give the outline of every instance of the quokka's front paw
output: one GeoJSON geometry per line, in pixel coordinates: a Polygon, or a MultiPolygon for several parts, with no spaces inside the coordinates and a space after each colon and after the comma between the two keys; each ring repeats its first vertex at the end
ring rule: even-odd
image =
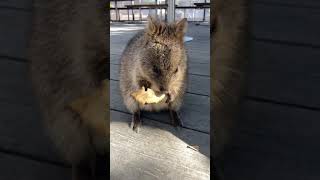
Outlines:
{"type": "Polygon", "coordinates": [[[131,122],[131,127],[133,130],[134,131],[137,133],[139,133],[140,128],[142,123],[140,116],[140,112],[137,112],[133,114],[132,123],[131,122]]]}
{"type": "Polygon", "coordinates": [[[145,91],[146,90],[149,88],[151,88],[151,83],[149,81],[145,80],[140,80],[139,83],[139,87],[145,87],[145,91]]]}

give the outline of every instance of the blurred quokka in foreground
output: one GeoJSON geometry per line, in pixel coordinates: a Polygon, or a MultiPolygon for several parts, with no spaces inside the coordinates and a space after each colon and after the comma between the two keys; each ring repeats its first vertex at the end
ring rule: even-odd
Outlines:
{"type": "Polygon", "coordinates": [[[91,0],[54,0],[48,1],[38,0],[34,0],[32,35],[30,44],[29,55],[31,62],[31,73],[33,84],[40,106],[47,129],[51,138],[67,162],[72,165],[73,175],[73,179],[95,179],[95,165],[98,155],[106,156],[107,150],[107,124],[106,120],[107,112],[107,107],[102,107],[108,101],[103,93],[106,89],[103,81],[107,76],[107,61],[108,51],[107,38],[108,28],[105,10],[106,5],[105,1],[91,0]],[[96,117],[90,117],[91,111],[95,111],[96,117]],[[93,110],[90,103],[97,107],[93,110]],[[72,108],[72,103],[75,103],[75,108],[72,108]],[[104,100],[101,99],[103,95],[104,100]]]}
{"type": "Polygon", "coordinates": [[[186,33],[187,25],[187,20],[185,19],[178,22],[167,24],[149,16],[147,27],[142,31],[137,33],[129,42],[121,57],[120,78],[120,87],[121,93],[124,103],[127,108],[133,115],[133,130],[138,131],[141,124],[140,114],[140,110],[151,111],[169,110],[171,120],[174,126],[182,125],[182,122],[177,112],[181,107],[187,83],[187,57],[184,45],[184,34],[186,33]],[[152,89],[157,94],[166,94],[166,101],[155,104],[150,104],[140,105],[131,95],[132,93],[142,88],[143,87],[152,89]]]}
{"type": "Polygon", "coordinates": [[[211,78],[213,78],[211,102],[212,124],[214,130],[211,137],[213,140],[214,148],[212,153],[215,159],[222,157],[223,150],[226,144],[230,141],[232,130],[239,116],[239,107],[245,87],[246,71],[249,57],[248,55],[249,45],[248,41],[249,31],[249,8],[248,0],[214,0],[213,16],[211,19],[211,47],[212,53],[211,60],[211,78]]]}

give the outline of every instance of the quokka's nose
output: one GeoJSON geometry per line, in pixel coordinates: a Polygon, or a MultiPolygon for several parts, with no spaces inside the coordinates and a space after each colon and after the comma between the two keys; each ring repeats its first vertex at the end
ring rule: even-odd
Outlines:
{"type": "Polygon", "coordinates": [[[160,86],[159,90],[162,92],[166,91],[166,89],[162,86],[160,86]]]}

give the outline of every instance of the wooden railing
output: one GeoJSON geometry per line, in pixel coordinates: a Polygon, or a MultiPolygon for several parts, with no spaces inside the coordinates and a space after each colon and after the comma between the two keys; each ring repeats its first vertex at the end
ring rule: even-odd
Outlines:
{"type": "MultiPolygon", "coordinates": [[[[136,20],[134,12],[135,9],[139,9],[139,21],[143,20],[142,19],[141,9],[142,10],[149,9],[156,9],[154,10],[161,9],[165,9],[164,16],[165,16],[165,20],[167,20],[167,12],[168,4],[137,4],[125,5],[125,7],[117,7],[117,1],[129,1],[133,2],[135,0],[110,0],[115,2],[115,6],[114,8],[110,8],[110,10],[115,10],[116,12],[116,20],[114,21],[121,21],[119,13],[120,10],[127,10],[128,19],[127,17],[128,22],[130,19],[130,9],[131,11],[132,19],[130,20],[134,21],[136,20]]],[[[210,3],[194,3],[194,6],[179,6],[175,5],[175,9],[204,9],[202,21],[205,21],[206,14],[206,10],[205,9],[209,9],[210,7],[210,3]]],[[[160,19],[162,19],[163,13],[162,15],[162,10],[160,14],[160,19]]],[[[187,13],[185,12],[184,12],[185,14],[187,13]]]]}

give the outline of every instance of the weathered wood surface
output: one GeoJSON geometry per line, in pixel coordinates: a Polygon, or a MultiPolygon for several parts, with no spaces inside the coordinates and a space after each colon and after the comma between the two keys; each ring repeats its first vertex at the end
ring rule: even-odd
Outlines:
{"type": "Polygon", "coordinates": [[[279,44],[273,44],[254,41],[252,46],[253,60],[251,63],[249,81],[249,87],[248,96],[265,99],[292,104],[295,104],[304,106],[320,108],[320,96],[318,95],[320,91],[320,75],[319,71],[320,63],[319,59],[320,55],[320,49],[279,44]]]}
{"type": "Polygon", "coordinates": [[[120,180],[132,179],[133,180],[142,180],[146,179],[150,180],[157,179],[161,180],[164,179],[186,179],[195,180],[193,179],[205,180],[210,179],[210,160],[208,156],[209,154],[210,139],[208,134],[197,132],[191,130],[183,129],[181,131],[177,132],[172,126],[154,121],[150,120],[144,120],[143,129],[138,133],[133,132],[129,127],[129,123],[131,122],[131,115],[126,114],[115,111],[111,111],[111,116],[110,157],[111,161],[110,178],[120,180]],[[186,147],[191,144],[200,146],[201,153],[186,147]]]}
{"type": "Polygon", "coordinates": [[[3,180],[58,180],[56,179],[63,180],[71,180],[70,171],[72,169],[59,166],[44,162],[39,162],[39,161],[21,157],[13,154],[8,154],[0,152],[0,160],[1,168],[0,179],[3,180]]]}
{"type": "Polygon", "coordinates": [[[255,179],[264,180],[273,179],[278,180],[286,179],[301,180],[306,179],[315,180],[320,178],[318,163],[320,160],[318,153],[320,149],[319,139],[320,135],[319,128],[319,123],[320,111],[316,111],[292,107],[284,105],[278,105],[252,101],[248,100],[243,106],[244,116],[238,127],[238,131],[232,147],[226,153],[226,157],[224,166],[226,179],[255,179]]]}
{"type": "MultiPolygon", "coordinates": [[[[313,10],[300,6],[281,6],[276,4],[268,5],[263,5],[256,3],[252,7],[252,32],[255,37],[252,41],[252,59],[249,78],[249,87],[248,96],[255,98],[267,100],[310,108],[319,108],[320,97],[318,93],[320,89],[319,82],[319,64],[320,34],[319,36],[320,27],[317,22],[320,16],[320,7],[314,6],[313,10]]],[[[316,5],[316,1],[305,1],[316,5]]]]}
{"type": "Polygon", "coordinates": [[[30,78],[28,72],[28,64],[24,62],[19,61],[15,61],[8,58],[0,58],[0,100],[17,104],[29,105],[33,105],[34,98],[33,95],[31,88],[30,78]]]}
{"type": "Polygon", "coordinates": [[[253,0],[252,2],[256,3],[257,4],[263,4],[277,6],[297,7],[308,8],[319,8],[320,6],[320,2],[317,0],[303,0],[305,1],[297,0],[253,0]]]}
{"type": "Polygon", "coordinates": [[[2,0],[0,3],[0,7],[6,8],[7,9],[14,8],[18,10],[22,10],[31,11],[32,1],[33,0],[2,0]]]}
{"type": "MultiPolygon", "coordinates": [[[[56,179],[67,179],[65,170],[65,166],[53,145],[45,132],[38,109],[34,102],[34,98],[31,89],[27,71],[27,63],[3,58],[0,61],[0,112],[1,116],[0,123],[0,154],[7,152],[16,156],[11,158],[12,162],[7,158],[2,159],[0,165],[3,169],[9,168],[0,172],[1,179],[56,179]],[[24,158],[34,158],[33,162],[29,162],[24,158]]],[[[70,170],[68,170],[69,174],[70,176],[70,170]]]]}
{"type": "Polygon", "coordinates": [[[256,4],[252,6],[252,29],[254,37],[260,39],[265,39],[275,41],[281,41],[300,44],[305,44],[311,46],[320,46],[319,37],[320,27],[317,23],[320,17],[320,8],[313,9],[294,7],[289,7],[273,5],[256,4]]]}
{"type": "Polygon", "coordinates": [[[40,115],[34,102],[34,98],[32,93],[28,71],[26,55],[27,51],[27,41],[30,36],[31,20],[31,1],[4,0],[0,2],[0,97],[0,166],[1,170],[0,175],[0,180],[21,179],[40,180],[45,179],[49,180],[54,179],[70,179],[71,171],[61,160],[50,140],[46,134],[41,121],[40,115]]]}
{"type": "Polygon", "coordinates": [[[318,129],[320,116],[319,105],[320,96],[319,91],[319,61],[320,57],[319,50],[320,37],[318,32],[320,27],[318,23],[320,9],[318,1],[290,1],[284,0],[265,3],[255,0],[255,5],[252,6],[252,32],[254,36],[251,40],[252,44],[250,71],[247,98],[243,105],[241,121],[237,125],[235,138],[226,152],[224,164],[224,175],[226,180],[233,179],[256,179],[263,180],[272,179],[277,180],[288,179],[292,180],[319,179],[320,175],[318,164],[320,158],[318,154],[320,147],[318,141],[320,134],[318,129]]]}
{"type": "Polygon", "coordinates": [[[27,49],[26,50],[27,45],[27,41],[30,36],[31,18],[31,14],[32,13],[13,9],[0,9],[0,24],[1,22],[0,29],[0,56],[8,56],[14,58],[12,59],[19,58],[25,58],[27,49]]]}
{"type": "Polygon", "coordinates": [[[0,112],[2,116],[0,123],[0,149],[8,151],[16,152],[45,159],[49,161],[56,162],[61,162],[54,147],[49,139],[45,133],[38,111],[32,106],[9,102],[0,101],[0,112]]]}
{"type": "MultiPolygon", "coordinates": [[[[183,106],[180,112],[185,126],[178,131],[171,126],[168,112],[152,113],[143,112],[143,125],[138,135],[130,129],[131,116],[126,109],[119,93],[119,62],[120,56],[127,42],[137,31],[133,25],[119,25],[111,26],[111,43],[110,90],[111,126],[111,178],[114,179],[180,179],[209,179],[210,169],[210,140],[209,136],[210,128],[210,117],[209,94],[210,90],[209,64],[209,26],[199,27],[192,25],[188,35],[194,37],[193,41],[187,43],[189,58],[189,83],[183,106]],[[199,152],[187,148],[188,143],[190,145],[197,145],[201,148],[199,152]],[[204,44],[203,49],[199,48],[200,44],[204,44]],[[130,30],[125,30],[128,26],[130,30]],[[125,153],[126,158],[122,157],[125,153]]],[[[136,25],[136,27],[144,28],[144,25],[136,25]]]]}

